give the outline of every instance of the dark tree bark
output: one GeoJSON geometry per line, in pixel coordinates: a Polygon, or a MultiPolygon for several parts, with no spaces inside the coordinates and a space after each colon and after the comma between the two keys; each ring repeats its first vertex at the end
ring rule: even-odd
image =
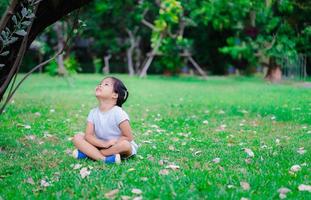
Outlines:
{"type": "MultiPolygon", "coordinates": [[[[26,50],[27,50],[32,42],[36,37],[40,33],[47,27],[62,18],[62,17],[92,1],[93,0],[43,0],[39,1],[35,10],[35,18],[33,22],[30,26],[27,31],[27,35],[23,38],[21,38],[10,46],[7,48],[10,50],[10,54],[6,57],[0,57],[0,62],[6,65],[0,69],[0,101],[2,100],[3,96],[14,76],[18,72],[19,66],[24,55],[26,50]]],[[[22,8],[20,3],[23,3],[26,7],[29,3],[29,0],[12,0],[7,10],[2,17],[0,24],[0,33],[6,27],[13,27],[13,22],[11,18],[14,14],[20,12],[22,8]]]]}

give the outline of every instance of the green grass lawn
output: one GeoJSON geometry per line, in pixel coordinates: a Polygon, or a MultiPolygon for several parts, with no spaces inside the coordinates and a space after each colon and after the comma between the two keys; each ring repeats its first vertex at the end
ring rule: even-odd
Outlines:
{"type": "Polygon", "coordinates": [[[132,199],[136,197],[146,199],[241,199],[242,197],[252,199],[279,199],[279,189],[285,187],[292,190],[286,194],[288,199],[311,199],[311,192],[298,190],[300,184],[311,185],[310,173],[311,157],[311,89],[292,82],[272,86],[258,78],[210,77],[205,80],[184,77],[174,78],[151,76],[145,79],[118,75],[129,89],[130,95],[124,106],[130,117],[135,140],[140,146],[138,156],[119,165],[108,165],[88,160],[76,160],[68,154],[74,148],[70,140],[74,134],[85,129],[86,120],[89,110],[98,104],[94,94],[94,89],[103,77],[99,75],[78,75],[70,79],[71,85],[65,79],[44,75],[32,75],[22,86],[4,114],[0,116],[0,199],[96,199],[103,199],[108,192],[115,189],[117,199],[132,199]],[[79,171],[85,167],[91,172],[89,176],[82,178],[79,171]],[[299,165],[301,169],[295,172],[290,171],[293,165],[299,165]]]}

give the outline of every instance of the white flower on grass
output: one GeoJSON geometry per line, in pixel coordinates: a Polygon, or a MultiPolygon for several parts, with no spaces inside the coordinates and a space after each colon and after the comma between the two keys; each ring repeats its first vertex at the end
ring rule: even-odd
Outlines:
{"type": "Polygon", "coordinates": [[[204,124],[208,124],[209,123],[208,120],[204,120],[203,123],[204,124]]]}
{"type": "Polygon", "coordinates": [[[81,177],[84,178],[90,175],[90,173],[92,172],[88,171],[89,170],[85,167],[81,169],[80,172],[81,177]]]}

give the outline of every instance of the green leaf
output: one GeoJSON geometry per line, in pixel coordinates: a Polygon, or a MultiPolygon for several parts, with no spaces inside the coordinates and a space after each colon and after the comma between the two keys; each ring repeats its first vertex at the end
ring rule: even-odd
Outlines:
{"type": "Polygon", "coordinates": [[[26,21],[22,22],[22,25],[29,26],[31,23],[31,21],[26,21]]]}
{"type": "Polygon", "coordinates": [[[0,56],[5,56],[9,55],[10,52],[8,51],[6,51],[2,53],[1,52],[0,56]]]}
{"type": "Polygon", "coordinates": [[[9,36],[10,32],[11,32],[9,28],[6,27],[5,29],[7,33],[7,36],[9,36]]]}
{"type": "Polygon", "coordinates": [[[28,13],[27,9],[24,7],[23,6],[21,13],[23,18],[24,17],[28,14],[28,13]]]}
{"type": "Polygon", "coordinates": [[[27,32],[23,30],[19,30],[14,33],[21,36],[23,36],[27,35],[27,32]]]}
{"type": "Polygon", "coordinates": [[[29,19],[36,17],[35,16],[33,13],[30,13],[30,14],[25,17],[29,19]]]}
{"type": "Polygon", "coordinates": [[[4,40],[8,39],[7,38],[6,33],[4,30],[1,32],[1,34],[4,40]]]}
{"type": "Polygon", "coordinates": [[[13,43],[17,41],[19,39],[17,37],[12,37],[8,42],[7,40],[6,45],[12,44],[13,43]]]}
{"type": "Polygon", "coordinates": [[[17,20],[16,15],[13,15],[12,20],[16,26],[17,22],[18,24],[17,20]]]}

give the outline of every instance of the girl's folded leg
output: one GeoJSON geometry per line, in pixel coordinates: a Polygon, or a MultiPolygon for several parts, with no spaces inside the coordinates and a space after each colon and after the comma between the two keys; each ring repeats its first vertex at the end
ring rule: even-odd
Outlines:
{"type": "Polygon", "coordinates": [[[72,141],[78,150],[75,152],[73,153],[77,153],[75,155],[79,156],[82,158],[86,156],[90,157],[91,159],[98,160],[104,160],[105,156],[94,146],[85,140],[84,135],[85,134],[79,133],[74,136],[72,141]]]}

